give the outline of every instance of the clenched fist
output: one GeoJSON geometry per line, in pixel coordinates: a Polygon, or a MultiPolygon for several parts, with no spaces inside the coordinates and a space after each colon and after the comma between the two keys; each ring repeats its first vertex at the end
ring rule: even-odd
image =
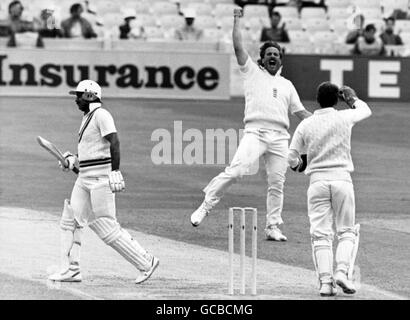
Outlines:
{"type": "Polygon", "coordinates": [[[234,8],[233,12],[234,18],[241,18],[243,15],[243,9],[241,8],[234,8]]]}
{"type": "Polygon", "coordinates": [[[348,104],[350,108],[354,109],[354,104],[358,99],[358,98],[355,91],[351,88],[347,86],[342,86],[339,90],[339,94],[340,98],[348,104]]]}
{"type": "Polygon", "coordinates": [[[78,158],[74,155],[68,151],[63,154],[63,155],[66,160],[66,162],[65,164],[60,161],[58,161],[58,164],[61,169],[66,172],[74,169],[79,167],[78,158]]]}

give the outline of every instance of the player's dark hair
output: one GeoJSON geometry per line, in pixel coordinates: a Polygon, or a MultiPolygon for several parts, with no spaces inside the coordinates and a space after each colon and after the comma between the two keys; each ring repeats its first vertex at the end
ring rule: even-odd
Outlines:
{"type": "Polygon", "coordinates": [[[339,91],[339,87],[329,82],[323,82],[318,86],[317,93],[317,101],[321,107],[321,108],[325,108],[334,107],[338,102],[339,95],[338,94],[339,91]]]}
{"type": "Polygon", "coordinates": [[[76,10],[77,12],[79,8],[82,8],[82,5],[79,3],[74,3],[70,8],[70,13],[72,14],[76,12],[76,10]]]}
{"type": "Polygon", "coordinates": [[[8,11],[10,14],[12,7],[13,7],[18,4],[24,9],[22,3],[20,1],[16,0],[11,2],[10,2],[8,7],[8,11]]]}
{"type": "Polygon", "coordinates": [[[277,42],[271,41],[266,41],[260,48],[260,53],[259,51],[260,59],[256,62],[258,62],[258,64],[262,66],[262,61],[265,55],[266,50],[271,47],[277,48],[280,54],[280,58],[283,59],[283,52],[282,48],[277,42]]]}

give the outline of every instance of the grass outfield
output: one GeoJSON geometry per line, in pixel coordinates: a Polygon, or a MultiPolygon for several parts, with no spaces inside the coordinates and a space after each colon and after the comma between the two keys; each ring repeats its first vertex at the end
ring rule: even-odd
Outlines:
{"type": "MultiPolygon", "coordinates": [[[[120,135],[122,155],[122,171],[126,180],[126,192],[117,196],[118,218],[124,227],[172,239],[217,249],[227,250],[227,208],[231,206],[256,206],[259,210],[259,228],[263,230],[265,209],[265,185],[260,175],[248,177],[239,184],[233,186],[213,214],[197,229],[190,227],[189,215],[203,199],[201,190],[211,178],[223,170],[224,166],[186,165],[154,166],[151,160],[151,150],[157,142],[151,142],[151,134],[155,129],[164,128],[172,132],[174,119],[182,121],[184,129],[195,128],[202,130],[216,128],[242,128],[243,100],[220,102],[153,100],[105,100],[107,109],[113,114],[120,135]]],[[[410,236],[409,224],[410,184],[408,180],[410,169],[408,165],[410,133],[408,127],[410,115],[404,104],[371,104],[374,116],[354,127],[352,152],[356,170],[353,176],[355,183],[358,222],[362,223],[362,235],[358,258],[362,281],[399,294],[410,296],[410,254],[408,247],[410,236]]],[[[35,137],[40,135],[51,140],[64,149],[75,151],[81,115],[71,99],[35,98],[1,98],[0,103],[0,168],[0,197],[2,206],[19,207],[60,213],[64,198],[68,197],[75,179],[74,175],[61,172],[53,159],[36,144],[35,137]]],[[[309,230],[306,209],[306,193],[308,182],[305,176],[289,172],[287,176],[283,217],[285,221],[284,231],[290,241],[286,243],[265,242],[260,231],[258,254],[260,258],[306,268],[313,269],[311,258],[309,230]]],[[[291,132],[298,123],[292,118],[291,132]]],[[[306,102],[306,108],[311,109],[313,104],[306,102]]]]}

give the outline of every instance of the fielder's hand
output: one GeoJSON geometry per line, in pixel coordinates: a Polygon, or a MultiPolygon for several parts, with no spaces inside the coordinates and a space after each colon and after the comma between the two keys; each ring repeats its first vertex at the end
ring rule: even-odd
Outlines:
{"type": "Polygon", "coordinates": [[[291,168],[293,171],[301,173],[304,172],[307,166],[307,156],[306,154],[302,154],[299,159],[299,162],[297,166],[295,167],[291,167],[291,168]]]}
{"type": "Polygon", "coordinates": [[[241,8],[234,8],[233,12],[234,18],[241,18],[243,15],[243,9],[241,8]]]}
{"type": "Polygon", "coordinates": [[[122,175],[120,171],[118,170],[114,170],[116,171],[111,171],[109,175],[109,184],[112,192],[120,192],[125,190],[125,183],[122,175]]]}
{"type": "Polygon", "coordinates": [[[73,170],[75,167],[78,168],[78,158],[74,155],[68,151],[63,154],[63,155],[66,160],[66,164],[64,164],[60,161],[58,161],[58,164],[61,169],[65,172],[67,172],[73,170]]]}
{"type": "Polygon", "coordinates": [[[355,91],[351,88],[347,86],[342,86],[339,91],[339,97],[348,104],[350,108],[354,109],[354,104],[358,99],[358,98],[355,91]]]}

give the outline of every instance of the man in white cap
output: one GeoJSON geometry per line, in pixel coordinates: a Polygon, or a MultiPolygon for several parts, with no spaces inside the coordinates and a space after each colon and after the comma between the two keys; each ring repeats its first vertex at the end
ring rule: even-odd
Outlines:
{"type": "Polygon", "coordinates": [[[135,282],[140,283],[148,279],[152,274],[159,264],[159,260],[147,251],[125,230],[121,228],[116,218],[115,193],[124,191],[125,186],[123,177],[120,170],[120,145],[114,121],[110,113],[101,106],[101,87],[95,82],[91,80],[84,80],[79,83],[75,91],[70,91],[70,94],[76,95],[76,103],[80,111],[84,113],[79,133],[78,152],[77,156],[67,151],[64,155],[67,161],[67,165],[59,164],[63,171],[69,171],[75,168],[79,169],[79,174],[72,191],[70,200],[66,199],[60,224],[61,230],[61,261],[62,267],[60,271],[49,276],[49,280],[64,282],[78,282],[82,280],[80,270],[80,254],[81,240],[83,229],[87,224],[106,244],[110,246],[137,268],[140,272],[135,282]]]}
{"type": "Polygon", "coordinates": [[[203,35],[203,30],[195,27],[194,25],[194,21],[196,17],[196,12],[193,8],[188,8],[183,11],[183,14],[185,18],[185,26],[175,30],[175,38],[182,41],[197,41],[201,39],[203,35]]]}

